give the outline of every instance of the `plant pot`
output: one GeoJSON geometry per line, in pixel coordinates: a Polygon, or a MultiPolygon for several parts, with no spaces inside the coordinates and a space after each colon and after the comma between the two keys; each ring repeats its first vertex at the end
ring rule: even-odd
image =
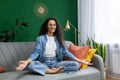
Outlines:
{"type": "Polygon", "coordinates": [[[106,80],[106,67],[104,67],[104,80],[106,80]]]}

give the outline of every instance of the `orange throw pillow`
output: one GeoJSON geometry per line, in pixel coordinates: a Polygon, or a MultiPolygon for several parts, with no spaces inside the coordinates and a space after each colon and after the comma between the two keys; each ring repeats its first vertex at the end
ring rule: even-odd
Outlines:
{"type": "Polygon", "coordinates": [[[86,56],[89,49],[89,46],[78,46],[71,44],[70,43],[69,50],[74,56],[75,56],[80,59],[85,59],[86,56]]]}
{"type": "Polygon", "coordinates": [[[3,73],[4,71],[4,69],[1,65],[0,67],[0,73],[3,73]]]}
{"type": "MultiPolygon", "coordinates": [[[[97,49],[89,49],[87,54],[85,58],[85,60],[88,60],[86,61],[91,62],[94,55],[97,49]]],[[[86,64],[82,64],[81,67],[83,69],[87,68],[89,66],[86,64]]]]}

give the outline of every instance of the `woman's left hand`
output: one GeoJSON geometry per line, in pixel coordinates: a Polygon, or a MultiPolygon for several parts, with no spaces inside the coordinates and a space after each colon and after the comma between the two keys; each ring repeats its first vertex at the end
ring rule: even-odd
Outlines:
{"type": "Polygon", "coordinates": [[[81,62],[88,65],[93,65],[93,63],[91,63],[85,60],[84,60],[79,61],[81,62]]]}
{"type": "Polygon", "coordinates": [[[81,63],[83,63],[89,65],[93,65],[93,63],[91,63],[86,60],[81,60],[76,57],[75,56],[75,60],[81,63]]]}

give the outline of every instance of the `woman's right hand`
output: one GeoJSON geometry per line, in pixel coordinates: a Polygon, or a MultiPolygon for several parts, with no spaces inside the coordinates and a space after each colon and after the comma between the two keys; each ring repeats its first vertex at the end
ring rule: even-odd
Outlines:
{"type": "Polygon", "coordinates": [[[26,61],[19,61],[18,66],[16,68],[17,71],[20,71],[24,69],[28,64],[28,62],[26,61]]]}

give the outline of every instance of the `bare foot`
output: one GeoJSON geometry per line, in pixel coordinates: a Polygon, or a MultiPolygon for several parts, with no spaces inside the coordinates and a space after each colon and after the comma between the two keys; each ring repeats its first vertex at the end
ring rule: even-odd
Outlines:
{"type": "Polygon", "coordinates": [[[52,70],[56,73],[58,73],[65,67],[61,66],[57,68],[52,68],[52,70]]]}

